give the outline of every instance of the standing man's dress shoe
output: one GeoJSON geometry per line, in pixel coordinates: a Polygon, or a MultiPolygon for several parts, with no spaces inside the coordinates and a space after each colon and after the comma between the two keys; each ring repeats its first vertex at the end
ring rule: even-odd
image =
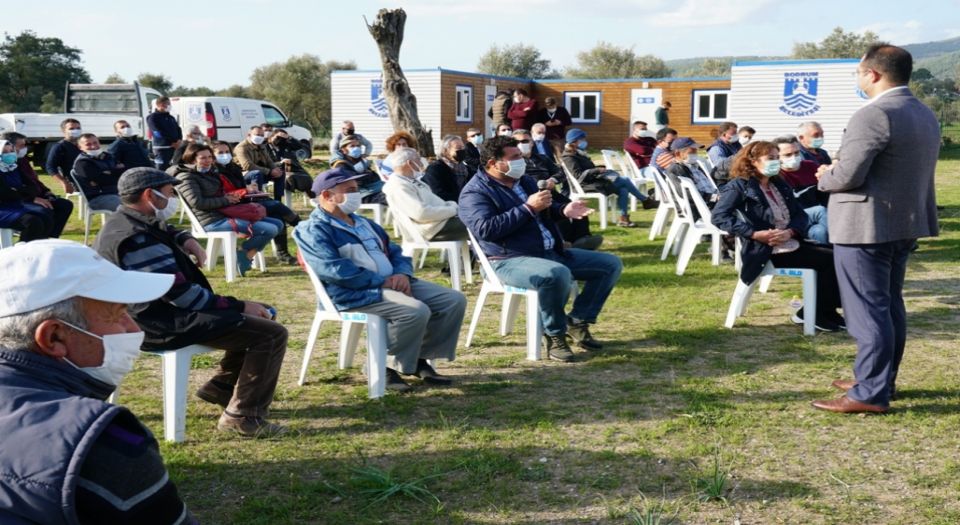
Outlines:
{"type": "Polygon", "coordinates": [[[839,398],[831,400],[821,400],[812,402],[812,406],[818,409],[834,412],[843,413],[883,413],[887,412],[889,408],[885,406],[868,404],[850,398],[845,395],[839,398]]]}
{"type": "Polygon", "coordinates": [[[847,391],[853,388],[858,384],[856,380],[837,379],[832,382],[831,386],[839,390],[843,391],[847,391]]]}

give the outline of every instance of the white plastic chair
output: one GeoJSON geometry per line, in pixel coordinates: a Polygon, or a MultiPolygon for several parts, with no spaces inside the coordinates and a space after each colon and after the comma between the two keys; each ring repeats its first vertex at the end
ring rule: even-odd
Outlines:
{"type": "Polygon", "coordinates": [[[657,168],[648,166],[642,170],[643,174],[650,176],[654,182],[656,199],[660,202],[650,229],[649,240],[654,240],[657,236],[662,235],[665,226],[672,215],[674,222],[677,217],[676,205],[672,193],[666,185],[669,184],[663,175],[657,168]]]}
{"type": "Polygon", "coordinates": [[[427,241],[411,218],[397,211],[393,216],[402,238],[401,246],[404,256],[414,257],[416,250],[421,249],[425,258],[427,251],[431,249],[443,250],[449,262],[452,289],[461,291],[461,273],[465,278],[467,283],[472,283],[472,271],[468,246],[466,240],[444,241],[427,241]]]}
{"type": "Polygon", "coordinates": [[[80,211],[82,221],[84,225],[84,244],[88,243],[91,219],[93,215],[101,215],[102,225],[105,224],[106,217],[113,214],[115,210],[94,210],[90,208],[89,202],[86,196],[83,192],[72,170],[71,169],[70,178],[77,192],[80,204],[78,207],[80,211]]]}
{"type": "MultiPolygon", "coordinates": [[[[505,295],[501,312],[500,335],[505,336],[511,332],[515,323],[521,297],[526,297],[526,320],[527,360],[536,361],[541,358],[541,350],[542,328],[537,290],[510,286],[503,283],[495,273],[493,268],[477,241],[472,232],[468,232],[470,243],[480,265],[483,281],[468,331],[465,347],[470,347],[487,295],[491,293],[501,293],[505,295]]],[[[571,288],[571,298],[576,298],[578,291],[578,285],[574,281],[571,288]]]]}
{"type": "Polygon", "coordinates": [[[677,263],[676,275],[683,275],[693,253],[704,235],[711,235],[711,244],[712,264],[717,267],[721,261],[721,239],[727,233],[712,224],[712,213],[693,182],[686,178],[680,178],[681,188],[683,192],[683,197],[688,205],[692,204],[699,214],[701,218],[693,222],[692,207],[688,227],[684,233],[677,263]]]}
{"type": "MultiPolygon", "coordinates": [[[[698,158],[697,163],[704,175],[706,175],[706,178],[712,186],[714,190],[718,190],[716,183],[711,175],[711,171],[708,167],[704,160],[698,158]]],[[[708,158],[706,162],[710,162],[708,158]]]]}
{"type": "Polygon", "coordinates": [[[608,208],[616,203],[616,195],[608,196],[600,192],[585,192],[577,179],[567,167],[565,163],[561,162],[560,164],[565,172],[570,190],[569,197],[571,201],[590,199],[596,199],[598,203],[599,218],[601,230],[606,229],[608,221],[608,208]]]}
{"type": "MultiPolygon", "coordinates": [[[[628,178],[641,193],[645,193],[647,180],[639,175],[639,170],[630,156],[626,154],[622,155],[619,151],[611,150],[601,150],[606,168],[615,170],[623,176],[628,178]]],[[[637,198],[631,194],[629,197],[630,210],[634,213],[637,209],[637,198]]]]}
{"type": "MultiPolygon", "coordinates": [[[[173,350],[144,352],[159,356],[162,360],[164,432],[165,440],[171,442],[183,442],[185,438],[185,426],[187,395],[190,369],[193,355],[211,352],[216,348],[197,344],[173,350]]],[[[119,397],[119,386],[111,395],[109,402],[116,404],[119,397]]]]}
{"type": "Polygon", "coordinates": [[[726,318],[724,326],[728,328],[732,328],[737,318],[745,314],[747,305],[756,287],[760,283],[761,293],[767,293],[763,285],[769,286],[770,282],[774,276],[797,277],[802,278],[803,309],[804,313],[803,334],[810,336],[815,335],[816,331],[815,323],[817,311],[817,273],[814,269],[798,268],[776,268],[769,260],[761,273],[753,282],[748,285],[743,283],[739,276],[742,263],[740,256],[742,240],[737,236],[736,241],[735,267],[738,274],[737,283],[726,318]]]}
{"type": "Polygon", "coordinates": [[[678,192],[676,188],[670,180],[665,176],[658,173],[658,182],[662,187],[661,189],[664,195],[668,195],[674,207],[675,216],[669,228],[664,246],[661,255],[661,260],[666,260],[668,254],[679,255],[680,251],[685,235],[694,225],[691,205],[684,195],[678,192]]]}
{"type": "Polygon", "coordinates": [[[14,245],[13,237],[14,233],[14,229],[4,228],[0,228],[0,249],[8,248],[14,245]]]}
{"type": "Polygon", "coordinates": [[[305,348],[298,384],[304,385],[309,363],[322,322],[327,321],[341,322],[340,345],[338,363],[340,369],[345,369],[352,365],[356,348],[363,325],[367,327],[367,355],[366,370],[370,398],[378,398],[385,395],[387,347],[387,324],[383,318],[376,315],[359,312],[338,312],[318,277],[310,266],[304,262],[303,266],[316,292],[316,311],[305,348]]]}
{"type": "MultiPolygon", "coordinates": [[[[225,279],[228,283],[234,281],[238,272],[237,259],[238,234],[232,231],[214,232],[207,232],[188,204],[181,197],[181,207],[189,218],[191,225],[191,234],[198,239],[207,239],[206,252],[207,256],[206,271],[212,271],[215,267],[217,261],[221,255],[221,249],[225,267],[225,279]]],[[[262,272],[266,271],[265,259],[262,252],[257,252],[252,265],[262,272]]]]}

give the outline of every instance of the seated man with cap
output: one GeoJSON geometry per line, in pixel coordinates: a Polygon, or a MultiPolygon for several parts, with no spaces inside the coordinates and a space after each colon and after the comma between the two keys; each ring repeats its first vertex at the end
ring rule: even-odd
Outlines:
{"type": "Polygon", "coordinates": [[[688,137],[678,137],[671,144],[670,148],[676,160],[664,172],[673,185],[678,195],[683,195],[680,183],[680,176],[693,182],[704,201],[711,209],[716,202],[719,191],[708,175],[703,172],[698,162],[699,158],[698,151],[704,147],[688,137]]]}
{"type": "Polygon", "coordinates": [[[213,377],[197,391],[197,396],[224,409],[217,426],[219,430],[252,437],[280,434],[285,428],[265,420],[274,394],[287,342],[287,330],[275,321],[275,312],[263,304],[215,294],[200,268],[207,257],[198,242],[186,231],[178,230],[166,222],[178,212],[179,202],[174,195],[174,185],[181,182],[154,168],[134,168],[124,173],[117,184],[122,206],[108,218],[96,240],[95,248],[104,257],[124,269],[176,276],[173,286],[156,300],[133,305],[129,312],[146,334],[144,349],[172,351],[189,345],[200,344],[226,351],[213,377]]]}
{"type": "Polygon", "coordinates": [[[109,396],[136,364],[144,334],[127,313],[127,305],[150,301],[167,292],[175,277],[120,270],[82,244],[63,240],[37,240],[0,251],[0,358],[0,523],[137,523],[196,524],[166,471],[155,437],[127,408],[106,402],[109,396]]]}
{"type": "Polygon", "coordinates": [[[341,139],[339,152],[332,157],[330,162],[331,168],[340,168],[361,175],[357,180],[362,203],[368,203],[387,204],[386,198],[382,191],[385,182],[371,168],[370,161],[365,157],[364,148],[360,139],[354,135],[347,135],[341,139]]]}
{"type": "Polygon", "coordinates": [[[426,384],[449,385],[453,380],[437,373],[426,360],[442,358],[453,361],[466,306],[466,298],[462,293],[413,277],[412,259],[402,255],[401,250],[380,226],[355,213],[361,202],[357,181],[362,176],[342,168],[335,168],[319,174],[312,189],[317,196],[318,208],[295,228],[294,235],[304,262],[315,272],[338,310],[369,313],[383,317],[387,322],[387,348],[388,354],[387,389],[405,391],[411,388],[399,374],[419,376],[426,384]]]}

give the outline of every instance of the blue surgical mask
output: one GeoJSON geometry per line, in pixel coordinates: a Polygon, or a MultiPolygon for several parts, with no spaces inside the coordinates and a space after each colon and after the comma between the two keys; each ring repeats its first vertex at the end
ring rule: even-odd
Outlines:
{"type": "Polygon", "coordinates": [[[16,164],[17,160],[17,153],[13,152],[4,153],[0,156],[0,160],[5,164],[11,165],[16,164]]]}
{"type": "Polygon", "coordinates": [[[765,160],[763,166],[762,174],[769,177],[774,176],[779,174],[781,169],[781,162],[778,160],[765,160]]]}
{"type": "Polygon", "coordinates": [[[579,150],[584,151],[587,149],[588,143],[586,140],[581,140],[577,145],[577,146],[579,150]]]}
{"type": "Polygon", "coordinates": [[[526,166],[526,162],[522,159],[515,159],[517,160],[508,161],[509,167],[508,171],[503,174],[512,179],[516,180],[523,176],[525,172],[526,166]]]}
{"type": "Polygon", "coordinates": [[[197,166],[197,171],[200,173],[207,173],[212,169],[209,167],[203,167],[197,166]]]}
{"type": "Polygon", "coordinates": [[[811,148],[816,149],[817,149],[823,146],[824,140],[823,138],[815,138],[811,139],[811,148]]]}
{"type": "Polygon", "coordinates": [[[216,155],[216,160],[218,164],[225,165],[232,161],[232,155],[229,153],[222,153],[216,155]]]}
{"type": "Polygon", "coordinates": [[[349,156],[353,158],[358,158],[362,156],[363,152],[363,148],[358,146],[357,147],[353,147],[349,148],[348,153],[349,156]]]}

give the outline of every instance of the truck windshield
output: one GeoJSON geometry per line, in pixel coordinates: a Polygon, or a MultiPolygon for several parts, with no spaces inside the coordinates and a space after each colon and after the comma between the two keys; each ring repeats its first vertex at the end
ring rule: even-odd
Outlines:
{"type": "Polygon", "coordinates": [[[275,127],[283,127],[286,123],[286,118],[277,108],[267,105],[262,105],[265,122],[275,127]]]}

